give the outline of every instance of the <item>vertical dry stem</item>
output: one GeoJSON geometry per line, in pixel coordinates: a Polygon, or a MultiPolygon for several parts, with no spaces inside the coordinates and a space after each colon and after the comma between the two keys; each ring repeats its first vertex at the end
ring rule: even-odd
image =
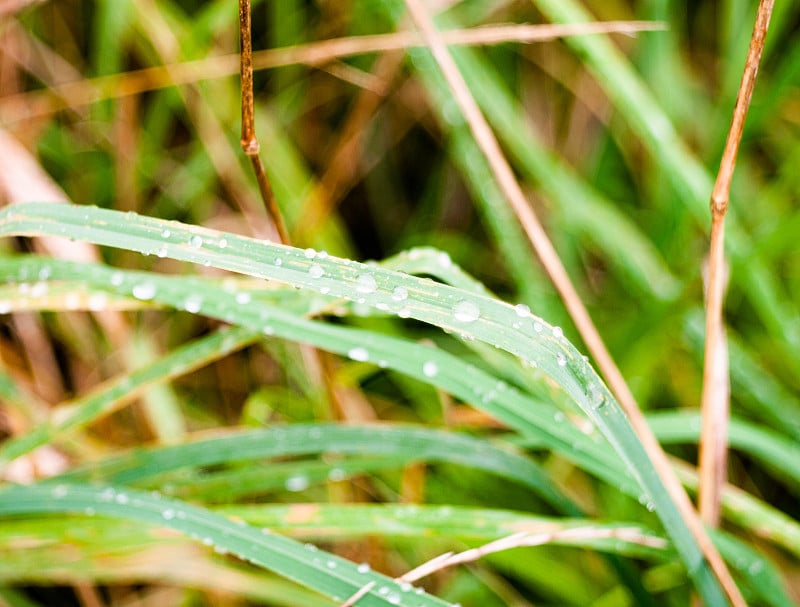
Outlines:
{"type": "Polygon", "coordinates": [[[728,364],[723,319],[723,306],[725,283],[724,228],[732,177],[746,117],[748,111],[773,6],[775,0],[761,0],[727,139],[710,202],[711,218],[710,248],[706,311],[706,334],[703,384],[701,405],[702,417],[699,470],[700,474],[699,506],[702,520],[710,525],[717,525],[719,521],[722,489],[725,481],[727,454],[727,431],[729,415],[729,391],[728,364]]]}
{"type": "Polygon", "coordinates": [[[241,67],[242,130],[241,143],[244,152],[250,159],[256,178],[262,199],[274,223],[282,244],[289,244],[290,240],[263,164],[260,157],[260,147],[255,130],[253,83],[252,40],[251,31],[251,11],[250,0],[239,0],[240,47],[241,67]]]}
{"type": "Polygon", "coordinates": [[[662,482],[669,493],[732,604],[744,607],[746,603],[718,551],[711,541],[683,487],[673,471],[665,454],[642,415],[628,386],[613,360],[571,281],[557,253],[521,189],[494,135],[443,40],[434,26],[421,0],[406,0],[407,8],[438,64],[456,100],[504,195],[508,200],[587,346],[639,437],[662,482]]]}

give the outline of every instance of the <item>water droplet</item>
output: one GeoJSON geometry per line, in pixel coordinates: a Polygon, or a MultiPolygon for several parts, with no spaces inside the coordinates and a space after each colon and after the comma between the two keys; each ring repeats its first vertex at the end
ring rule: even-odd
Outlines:
{"type": "Polygon", "coordinates": [[[764,562],[761,560],[754,560],[748,568],[749,575],[756,575],[762,571],[764,567],[764,562]]]}
{"type": "Polygon", "coordinates": [[[39,280],[43,280],[42,281],[46,280],[50,277],[51,273],[51,268],[48,266],[43,266],[39,271],[38,276],[39,280]]]}
{"type": "Polygon", "coordinates": [[[329,293],[330,293],[330,287],[326,286],[322,286],[319,290],[321,294],[326,295],[329,293]]]}
{"type": "Polygon", "coordinates": [[[606,403],[606,398],[601,388],[594,383],[589,383],[587,387],[587,394],[591,407],[596,410],[603,407],[606,403]]]}
{"type": "Polygon", "coordinates": [[[540,333],[541,333],[543,329],[543,325],[540,322],[536,321],[533,325],[535,332],[540,333]]]}
{"type": "Polygon", "coordinates": [[[373,276],[369,274],[360,274],[356,279],[356,290],[360,293],[374,293],[377,289],[377,284],[373,276]]]}
{"type": "Polygon", "coordinates": [[[403,318],[409,318],[411,315],[411,311],[408,307],[404,307],[397,311],[397,313],[398,317],[403,318]]]}
{"type": "Polygon", "coordinates": [[[313,264],[309,267],[308,272],[311,277],[316,279],[322,277],[325,273],[322,267],[318,264],[313,264]]]}
{"type": "Polygon", "coordinates": [[[65,298],[65,307],[69,310],[76,310],[80,307],[81,303],[81,298],[79,294],[75,293],[68,293],[65,298]]]}
{"type": "Polygon", "coordinates": [[[530,307],[525,304],[521,303],[516,305],[514,309],[516,313],[519,317],[524,318],[530,316],[531,312],[530,307]]]}
{"type": "Polygon", "coordinates": [[[356,361],[363,362],[367,361],[369,358],[369,352],[365,348],[361,347],[356,347],[349,350],[348,355],[349,358],[356,361]]]}
{"type": "Polygon", "coordinates": [[[308,259],[313,259],[316,255],[317,254],[315,249],[311,248],[308,248],[304,250],[304,256],[308,259]]]}
{"type": "Polygon", "coordinates": [[[438,365],[433,361],[426,361],[423,365],[423,374],[427,377],[433,377],[437,375],[438,371],[438,365]]]}
{"type": "Polygon", "coordinates": [[[393,291],[391,296],[394,301],[400,302],[406,300],[408,297],[408,293],[407,289],[401,286],[397,286],[393,291]]]}
{"type": "Polygon", "coordinates": [[[235,298],[237,303],[242,305],[246,304],[250,302],[252,298],[250,293],[246,292],[238,292],[235,298]]]}
{"type": "Polygon", "coordinates": [[[68,493],[68,488],[64,485],[56,485],[51,492],[52,496],[57,499],[65,497],[68,493]]]}
{"type": "Polygon", "coordinates": [[[476,321],[480,316],[480,309],[475,303],[467,300],[461,300],[455,304],[453,311],[453,315],[456,320],[463,323],[470,323],[476,321]]]}
{"type": "Polygon", "coordinates": [[[225,238],[221,238],[218,243],[219,248],[222,249],[226,248],[228,243],[226,239],[225,238]]]}
{"type": "Polygon", "coordinates": [[[172,509],[165,509],[162,513],[162,517],[166,520],[171,520],[175,518],[176,512],[172,509]]]}
{"type": "Polygon", "coordinates": [[[160,258],[165,258],[167,255],[168,251],[166,246],[162,246],[158,248],[156,252],[156,256],[160,258]]]}
{"type": "Polygon", "coordinates": [[[132,292],[133,296],[137,299],[145,301],[153,299],[156,293],[156,286],[152,283],[147,282],[138,284],[133,287],[132,292]]]}
{"type": "Polygon", "coordinates": [[[124,276],[122,272],[117,271],[112,273],[110,278],[110,282],[113,286],[117,286],[121,285],[124,280],[124,276]]]}
{"type": "Polygon", "coordinates": [[[199,248],[202,247],[203,243],[203,238],[198,235],[193,235],[190,239],[189,243],[191,247],[195,248],[199,248]]]}
{"type": "Polygon", "coordinates": [[[200,311],[203,299],[198,295],[190,295],[185,301],[183,305],[184,310],[191,313],[196,313],[200,311]]]}
{"type": "Polygon", "coordinates": [[[170,230],[166,229],[164,229],[161,233],[162,238],[166,239],[170,237],[171,233],[170,230]]]}
{"type": "Polygon", "coordinates": [[[48,284],[44,282],[38,282],[34,284],[30,291],[30,296],[35,298],[42,297],[48,292],[48,284]]]}
{"type": "Polygon", "coordinates": [[[357,571],[362,574],[366,574],[366,573],[370,572],[371,568],[369,564],[365,563],[362,563],[357,566],[357,571]]]}
{"type": "Polygon", "coordinates": [[[293,492],[297,492],[302,491],[308,488],[310,484],[308,477],[300,475],[292,476],[286,479],[284,485],[287,490],[293,492]]]}
{"type": "Polygon", "coordinates": [[[105,309],[107,302],[107,295],[104,293],[93,293],[89,298],[87,304],[89,310],[94,311],[100,311],[105,309]]]}
{"type": "Polygon", "coordinates": [[[552,330],[552,333],[555,338],[559,339],[563,337],[563,331],[560,327],[556,326],[554,326],[552,330]]]}
{"type": "Polygon", "coordinates": [[[401,596],[397,593],[390,593],[387,597],[387,601],[391,604],[395,605],[399,605],[401,601],[401,596]]]}
{"type": "Polygon", "coordinates": [[[344,480],[347,476],[346,471],[340,468],[332,468],[328,473],[328,479],[331,481],[336,482],[344,480]]]}
{"type": "Polygon", "coordinates": [[[332,560],[328,560],[326,564],[326,565],[328,568],[333,569],[337,567],[337,563],[336,562],[332,560]]]}
{"type": "Polygon", "coordinates": [[[115,496],[115,501],[120,504],[124,505],[129,503],[130,500],[126,494],[120,493],[115,496]]]}
{"type": "Polygon", "coordinates": [[[277,257],[276,257],[273,262],[275,266],[279,267],[281,266],[283,262],[281,258],[277,257]]]}
{"type": "Polygon", "coordinates": [[[567,359],[566,358],[563,354],[559,352],[556,356],[558,366],[563,367],[565,367],[567,363],[567,359]]]}
{"type": "Polygon", "coordinates": [[[440,252],[437,256],[437,262],[440,267],[447,269],[452,266],[452,260],[448,253],[444,252],[440,252]]]}

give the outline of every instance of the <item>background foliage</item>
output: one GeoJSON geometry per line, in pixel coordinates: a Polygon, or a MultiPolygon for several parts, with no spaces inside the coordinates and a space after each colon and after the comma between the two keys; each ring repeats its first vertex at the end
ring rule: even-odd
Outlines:
{"type": "MultiPolygon", "coordinates": [[[[30,510],[0,523],[0,600],[12,604],[336,604],[225,553],[248,549],[214,536],[217,550],[154,526],[171,507],[152,504],[144,489],[204,506],[196,516],[218,513],[293,536],[394,577],[443,551],[473,546],[515,531],[587,519],[616,526],[635,524],[650,538],[663,533],[655,513],[624,483],[624,469],[561,390],[511,356],[408,318],[380,315],[351,303],[265,288],[262,281],[229,276],[217,267],[111,248],[98,248],[98,261],[118,269],[170,275],[177,293],[199,289],[221,306],[219,315],[195,302],[162,300],[110,291],[94,272],[32,261],[32,279],[20,281],[17,253],[33,251],[33,240],[3,239],[3,248],[2,327],[3,456],[24,455],[4,468],[9,482],[64,472],[60,481],[28,495],[30,510]],[[295,327],[287,341],[252,331],[247,315],[223,314],[226,294],[242,305],[255,301],[301,317],[323,313],[340,345],[359,329],[400,339],[391,368],[436,347],[438,367],[457,377],[486,374],[483,394],[471,396],[433,381],[434,372],[401,373],[364,358],[355,344],[315,354],[295,342],[314,341],[295,327]],[[103,502],[102,490],[67,484],[88,481],[125,485],[139,501],[142,527],[96,516],[53,517],[32,514],[48,497],[103,502]],[[304,442],[315,449],[267,451],[201,460],[218,428],[263,432],[313,423],[304,442]],[[520,432],[491,405],[511,386],[548,437],[520,432]],[[399,447],[376,431],[337,442],[335,421],[376,422],[397,423],[399,447]],[[45,427],[89,406],[93,394],[98,408],[68,433],[45,427]],[[408,423],[450,430],[425,442],[408,423]],[[178,465],[170,469],[167,450],[175,442],[178,465]],[[130,455],[126,449],[144,445],[156,450],[130,455]],[[157,469],[143,473],[152,454],[157,469]]],[[[755,2],[643,2],[584,2],[594,19],[652,19],[667,22],[667,30],[611,38],[625,56],[616,64],[595,38],[458,50],[457,59],[619,365],[670,454],[695,462],[702,363],[702,294],[709,186],[720,156],[752,26],[755,2]]],[[[497,193],[426,50],[324,58],[260,71],[256,77],[257,124],[264,160],[296,246],[441,279],[471,292],[525,304],[583,350],[566,313],[497,193]]],[[[196,63],[179,87],[159,73],[103,77],[166,64],[185,64],[235,52],[238,42],[236,8],[226,1],[66,0],[31,4],[0,21],[0,121],[71,201],[274,240],[239,143],[239,89],[236,75],[212,77],[219,63],[196,63]]],[[[729,234],[730,278],[727,300],[733,412],[730,484],[720,545],[753,604],[788,604],[797,599],[797,526],[800,348],[797,160],[800,149],[798,6],[777,4],[735,177],[729,234]]],[[[685,570],[670,551],[615,539],[518,549],[432,576],[421,583],[434,595],[466,605],[591,604],[685,604],[691,590],[685,570]]],[[[266,49],[411,27],[398,2],[254,2],[254,48],[266,49]]],[[[449,2],[440,27],[566,20],[569,2],[449,2]]],[[[41,174],[16,172],[6,155],[5,198],[52,201],[57,195],[41,174]]],[[[75,243],[65,255],[92,255],[75,243]]],[[[8,492],[4,504],[23,503],[8,492]]]]}

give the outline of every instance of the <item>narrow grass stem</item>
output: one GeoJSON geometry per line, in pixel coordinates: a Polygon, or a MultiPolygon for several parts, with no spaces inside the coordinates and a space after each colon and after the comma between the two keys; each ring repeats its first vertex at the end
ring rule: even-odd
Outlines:
{"type": "Polygon", "coordinates": [[[723,316],[723,308],[725,285],[724,233],[732,178],[746,117],[749,107],[761,58],[774,0],[761,0],[758,10],[749,49],[728,135],[710,203],[712,221],[711,225],[706,317],[706,333],[702,395],[701,399],[702,425],[699,466],[700,476],[699,507],[702,520],[713,527],[719,523],[722,490],[725,480],[727,457],[727,433],[730,405],[729,375],[723,316]]]}
{"type": "Polygon", "coordinates": [[[419,0],[405,0],[409,12],[436,60],[460,108],[500,187],[516,214],[532,245],[556,288],[587,347],[626,414],[665,486],[726,593],[733,604],[744,606],[745,602],[722,558],[703,527],[689,498],[670,466],[665,454],[646,422],[623,376],[614,362],[589,314],[568,275],[554,247],[523,193],[504,154],[448,49],[435,27],[427,11],[419,0]]]}
{"type": "Polygon", "coordinates": [[[262,199],[272,219],[282,244],[290,244],[290,239],[260,156],[260,147],[255,130],[253,82],[253,68],[250,0],[239,0],[239,9],[241,76],[242,126],[241,144],[244,152],[251,161],[262,199]]]}

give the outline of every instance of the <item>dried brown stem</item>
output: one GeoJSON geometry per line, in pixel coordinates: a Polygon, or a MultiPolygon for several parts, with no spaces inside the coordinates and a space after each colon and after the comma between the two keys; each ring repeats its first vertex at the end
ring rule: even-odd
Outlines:
{"type": "Polygon", "coordinates": [[[512,207],[537,254],[566,307],[582,338],[630,421],[660,478],[732,603],[737,606],[746,606],[745,602],[722,558],[710,539],[686,493],[671,467],[663,450],[649,427],[621,373],[614,362],[565,269],[556,251],[521,189],[493,133],[445,44],[420,0],[405,0],[409,11],[438,64],[456,100],[504,195],[512,207]]]}
{"type": "Polygon", "coordinates": [[[283,244],[290,244],[290,239],[260,156],[260,147],[255,130],[253,80],[253,61],[251,27],[251,11],[250,0],[239,0],[241,94],[242,104],[242,129],[241,144],[244,152],[250,159],[262,199],[274,223],[277,232],[283,244]]]}
{"type": "Polygon", "coordinates": [[[727,458],[727,431],[729,416],[729,385],[727,352],[724,328],[723,311],[725,284],[724,231],[732,178],[746,117],[752,96],[773,6],[775,0],[760,0],[750,45],[727,139],[710,202],[711,218],[710,246],[706,306],[706,333],[702,398],[701,402],[702,416],[699,469],[700,475],[699,507],[702,520],[713,527],[719,523],[722,490],[725,481],[727,458]]]}

